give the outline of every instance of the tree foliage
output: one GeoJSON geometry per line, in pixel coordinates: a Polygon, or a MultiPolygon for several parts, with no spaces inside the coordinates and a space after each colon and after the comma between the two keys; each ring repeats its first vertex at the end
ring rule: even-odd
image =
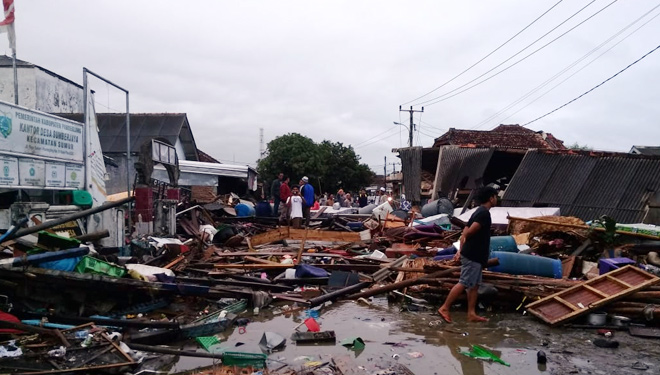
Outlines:
{"type": "Polygon", "coordinates": [[[582,151],[591,151],[594,149],[586,144],[582,145],[576,142],[567,147],[568,149],[582,151]]]}
{"type": "Polygon", "coordinates": [[[374,175],[367,165],[360,163],[360,159],[351,146],[345,146],[341,143],[324,140],[317,144],[311,139],[295,132],[277,137],[267,144],[268,155],[259,161],[257,168],[261,179],[266,183],[270,182],[281,172],[290,177],[292,184],[297,184],[300,178],[307,176],[317,192],[334,192],[341,188],[351,191],[355,191],[369,184],[374,175]]]}

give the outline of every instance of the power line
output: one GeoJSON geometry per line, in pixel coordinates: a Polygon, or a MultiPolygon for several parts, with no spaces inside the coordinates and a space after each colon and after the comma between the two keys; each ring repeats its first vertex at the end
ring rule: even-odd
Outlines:
{"type": "Polygon", "coordinates": [[[574,76],[590,65],[594,62],[599,58],[608,52],[644,26],[660,15],[659,13],[625,37],[620,41],[615,44],[606,50],[594,59],[578,70],[558,83],[542,94],[537,97],[521,108],[505,118],[502,121],[506,120],[511,117],[518,113],[529,106],[537,101],[574,76]]]}
{"type": "MultiPolygon", "coordinates": [[[[616,33],[584,55],[547,80],[497,112],[474,126],[470,129],[477,129],[499,116],[531,96],[580,63],[630,28],[652,12],[660,6],[660,3],[627,25],[616,33]]],[[[660,12],[616,43],[564,80],[559,83],[560,84],[564,82],[594,62],[599,58],[622,42],[628,38],[640,29],[660,15],[660,12]]],[[[504,121],[528,106],[559,85],[553,86],[553,88],[526,105],[519,110],[499,121],[500,122],[504,121]]]]}
{"type": "Polygon", "coordinates": [[[563,108],[579,99],[588,94],[617,76],[631,67],[643,59],[657,50],[660,49],[660,45],[656,47],[615,74],[594,87],[575,98],[566,103],[543,115],[539,117],[524,124],[523,126],[526,126],[547,116],[563,108]]]}
{"type": "MultiPolygon", "coordinates": [[[[353,145],[352,144],[353,148],[357,148],[359,146],[363,144],[374,140],[374,138],[370,138],[353,145]]],[[[393,130],[398,127],[395,124],[394,126],[385,131],[378,136],[376,137],[379,137],[393,130]]]]}
{"type": "Polygon", "coordinates": [[[530,27],[544,16],[562,2],[564,0],[560,0],[555,4],[530,23],[492,51],[482,58],[449,80],[439,86],[428,92],[414,99],[409,101],[402,104],[402,106],[418,100],[429,95],[455,80],[470,70],[503,47],[519,35],[530,27]]]}
{"type": "MultiPolygon", "coordinates": [[[[484,83],[515,66],[542,50],[548,46],[591,19],[618,1],[619,0],[614,0],[587,18],[558,36],[539,48],[508,66],[492,75],[470,86],[469,85],[497,68],[517,55],[524,50],[524,49],[515,55],[506,60],[495,67],[484,73],[472,80],[446,93],[432,99],[430,99],[422,103],[428,106],[447,100],[471,89],[484,83]]],[[[537,42],[536,41],[525,48],[525,49],[537,42]]],[[[536,40],[539,41],[542,37],[536,40]]],[[[583,7],[578,13],[583,9],[583,7]]]]}
{"type": "Polygon", "coordinates": [[[354,146],[354,149],[356,149],[371,145],[379,142],[392,137],[392,136],[397,135],[396,132],[389,135],[385,136],[383,136],[387,133],[382,134],[379,136],[375,138],[370,139],[368,143],[365,143],[358,146],[354,146]]]}

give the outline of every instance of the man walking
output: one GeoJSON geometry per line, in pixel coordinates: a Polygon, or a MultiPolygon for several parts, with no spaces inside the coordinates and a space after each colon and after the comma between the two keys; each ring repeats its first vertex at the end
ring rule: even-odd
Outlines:
{"type": "Polygon", "coordinates": [[[461,260],[461,271],[458,283],[453,287],[443,305],[439,308],[438,313],[446,322],[451,323],[449,312],[450,308],[463,291],[467,291],[468,306],[467,319],[472,322],[487,322],[487,318],[477,315],[476,308],[479,285],[482,279],[482,271],[487,263],[489,256],[491,217],[489,210],[497,204],[497,191],[491,187],[485,187],[479,190],[475,198],[480,205],[471,217],[463,231],[460,240],[460,248],[453,260],[461,260]]]}
{"type": "Polygon", "coordinates": [[[305,220],[305,227],[308,227],[310,222],[310,208],[314,205],[315,197],[314,187],[310,184],[307,175],[302,178],[303,185],[301,188],[301,193],[305,201],[303,205],[303,212],[305,220]]]}
{"type": "Polygon", "coordinates": [[[279,217],[280,193],[280,189],[283,177],[284,176],[282,172],[280,172],[275,180],[274,179],[271,185],[271,189],[270,194],[274,202],[273,207],[273,217],[279,217]]]}

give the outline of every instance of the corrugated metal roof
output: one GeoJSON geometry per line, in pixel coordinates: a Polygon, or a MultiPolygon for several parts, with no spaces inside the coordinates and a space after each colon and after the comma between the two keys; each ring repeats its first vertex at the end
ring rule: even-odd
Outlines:
{"type": "Polygon", "coordinates": [[[421,198],[421,181],[422,159],[422,147],[413,147],[409,148],[402,148],[398,149],[399,155],[401,162],[403,177],[403,182],[407,199],[413,202],[420,202],[421,198]]]}
{"type": "Polygon", "coordinates": [[[529,151],[526,155],[504,194],[503,205],[512,207],[548,205],[560,207],[562,215],[577,216],[584,220],[592,220],[604,215],[610,216],[619,222],[641,222],[645,216],[647,203],[660,189],[660,158],[617,153],[561,152],[529,151]]]}
{"type": "MultiPolygon", "coordinates": [[[[145,114],[130,114],[131,153],[139,153],[143,143],[154,138],[164,138],[174,146],[180,137],[185,153],[185,160],[198,160],[197,151],[192,133],[185,113],[147,113],[145,114]]],[[[97,119],[99,130],[99,137],[103,153],[126,153],[126,146],[125,132],[126,126],[126,115],[119,113],[97,113],[97,119]]],[[[83,121],[83,114],[56,114],[59,116],[79,122],[83,121]]]]}
{"type": "Polygon", "coordinates": [[[471,189],[478,187],[477,180],[483,177],[484,172],[495,150],[491,148],[464,148],[456,146],[442,146],[439,159],[440,167],[436,178],[435,189],[447,195],[448,195],[456,189],[471,189]]]}

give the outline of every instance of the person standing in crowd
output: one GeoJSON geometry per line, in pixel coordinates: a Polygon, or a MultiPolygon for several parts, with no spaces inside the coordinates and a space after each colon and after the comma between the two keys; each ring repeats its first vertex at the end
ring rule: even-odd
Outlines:
{"type": "Polygon", "coordinates": [[[326,191],[319,199],[319,205],[321,206],[325,206],[326,204],[328,195],[326,191]]]}
{"type": "Polygon", "coordinates": [[[270,194],[273,200],[273,217],[279,217],[280,195],[280,189],[282,181],[284,176],[282,172],[280,172],[275,180],[274,179],[271,185],[271,189],[270,194]]]}
{"type": "Polygon", "coordinates": [[[286,204],[288,210],[290,214],[290,224],[293,228],[300,229],[303,216],[303,208],[306,204],[304,197],[301,196],[298,186],[294,185],[291,189],[291,196],[287,199],[286,204]]]}
{"type": "Polygon", "coordinates": [[[339,203],[339,206],[342,207],[344,206],[345,194],[342,188],[337,191],[337,193],[334,200],[335,203],[339,203]]]}
{"type": "Polygon", "coordinates": [[[346,193],[344,197],[344,199],[342,207],[352,207],[353,201],[353,200],[351,197],[350,193],[346,193]]]}
{"type": "Polygon", "coordinates": [[[330,193],[326,201],[326,206],[330,206],[331,207],[333,206],[335,202],[334,201],[334,195],[330,193]]]}
{"type": "MultiPolygon", "coordinates": [[[[279,192],[281,202],[287,202],[288,199],[291,195],[291,190],[289,186],[290,180],[291,179],[287,176],[282,178],[284,179],[283,180],[280,187],[280,194],[279,192]]],[[[288,210],[282,210],[285,211],[283,218],[284,216],[286,219],[286,211],[288,210]]]]}
{"type": "Polygon", "coordinates": [[[368,198],[365,189],[361,189],[359,195],[358,200],[358,204],[360,208],[364,207],[368,205],[368,198]]]}
{"type": "Polygon", "coordinates": [[[302,179],[303,185],[301,189],[301,194],[306,202],[303,206],[303,212],[305,220],[305,227],[308,227],[310,222],[310,207],[314,204],[315,198],[315,194],[313,186],[309,184],[309,180],[307,176],[304,176],[302,179]]]}
{"type": "Polygon", "coordinates": [[[375,198],[374,202],[377,206],[381,204],[385,203],[386,199],[385,197],[384,199],[385,189],[384,187],[381,187],[378,192],[378,193],[375,198]]]}
{"type": "Polygon", "coordinates": [[[460,259],[461,265],[461,270],[458,283],[451,289],[444,303],[437,311],[445,322],[451,323],[450,308],[459,296],[466,290],[468,303],[467,312],[467,320],[473,322],[487,322],[487,318],[477,315],[476,310],[478,295],[478,289],[482,279],[482,270],[486,265],[489,257],[491,217],[489,210],[497,204],[497,190],[487,186],[479,190],[475,198],[480,205],[473,214],[465,227],[459,240],[460,244],[459,249],[454,258],[455,262],[460,259]]]}

